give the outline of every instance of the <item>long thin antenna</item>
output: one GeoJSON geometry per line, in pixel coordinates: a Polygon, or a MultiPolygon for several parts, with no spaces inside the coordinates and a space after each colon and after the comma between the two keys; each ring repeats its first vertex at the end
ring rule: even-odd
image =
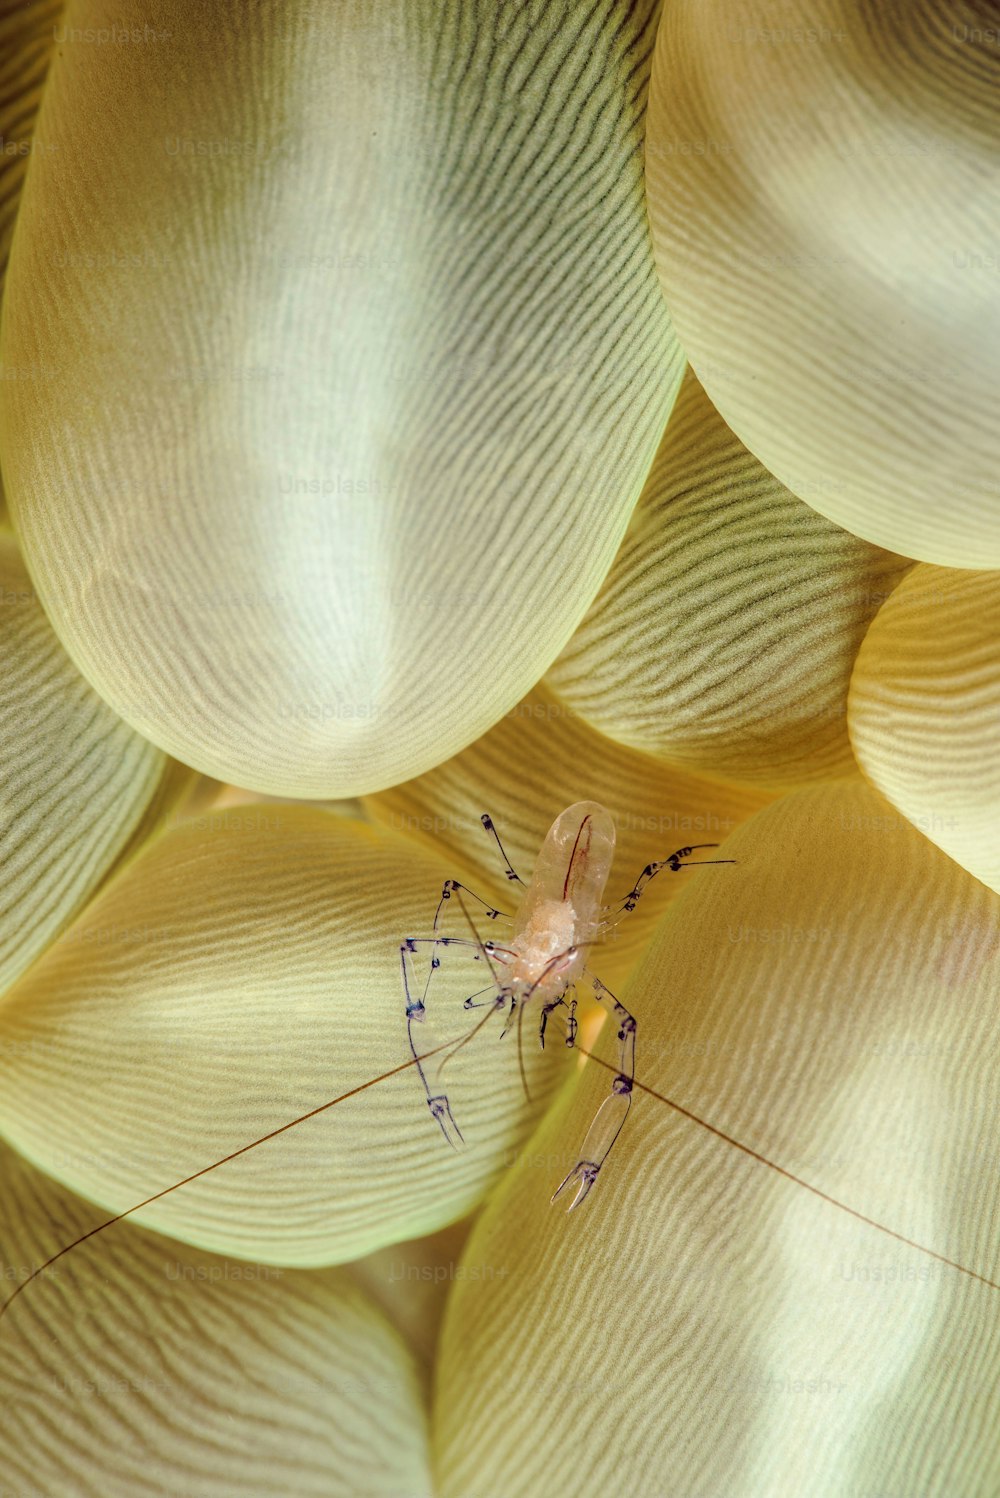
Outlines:
{"type": "MultiPolygon", "coordinates": [[[[418,1064],[454,1044],[450,1039],[418,1057],[414,1057],[312,1109],[100,1223],[53,1254],[20,1283],[0,1305],[0,1320],[30,1283],[73,1249],[145,1207],[257,1147],[342,1102],[418,1064]]],[[[635,1077],[633,1086],[785,1179],[870,1227],[992,1289],[1000,1291],[1000,1283],[946,1255],[879,1222],[793,1173],[684,1106],[635,1077]]],[[[616,1075],[619,1068],[583,1046],[577,1046],[578,1052],[616,1075]]]]}
{"type": "Polygon", "coordinates": [[[458,886],[456,890],[459,906],[468,925],[481,955],[484,959],[494,981],[498,988],[501,986],[498,981],[498,975],[491,959],[490,951],[494,949],[495,943],[488,949],[483,941],[463,898],[462,887],[458,886]]]}
{"type": "Polygon", "coordinates": [[[342,1102],[404,1071],[453,1044],[450,1039],[419,1057],[415,1057],[345,1092],[250,1142],[180,1180],[107,1219],[66,1245],[33,1270],[0,1305],[0,1319],[31,1282],[73,1249],[145,1207],[240,1156],[342,1102]]]}
{"type": "Polygon", "coordinates": [[[459,1039],[457,1043],[450,1042],[446,1043],[452,1047],[439,1065],[437,1075],[441,1074],[445,1065],[452,1057],[475,1037],[479,1032],[495,1015],[498,1007],[490,1007],[483,1018],[477,1022],[469,1032],[459,1039]]]}
{"type": "Polygon", "coordinates": [[[528,1083],[523,1055],[522,1038],[523,1028],[522,1024],[525,1004],[522,1000],[518,1012],[517,1037],[518,1060],[522,1084],[526,1099],[530,1103],[534,1102],[528,1083]]]}
{"type": "MultiPolygon", "coordinates": [[[[649,1095],[777,1174],[799,1186],[825,1202],[838,1208],[861,1222],[995,1290],[1000,1290],[1000,1283],[877,1221],[793,1173],[678,1103],[635,1078],[632,1085],[649,1095]]],[[[582,1047],[577,1047],[580,1051],[612,1073],[618,1074],[618,1067],[582,1047]]]]}

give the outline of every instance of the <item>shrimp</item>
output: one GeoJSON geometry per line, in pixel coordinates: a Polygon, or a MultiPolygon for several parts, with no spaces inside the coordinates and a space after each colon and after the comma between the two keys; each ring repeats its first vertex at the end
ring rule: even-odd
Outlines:
{"type": "Polygon", "coordinates": [[[430,1111],[448,1142],[457,1148],[464,1144],[445,1094],[431,1093],[425,1063],[470,1041],[485,1020],[465,1036],[417,1053],[412,1027],[424,1018],[433,976],[441,964],[437,948],[459,947],[490,966],[492,983],[465,1000],[465,1009],[478,1008],[482,992],[488,1019],[503,1007],[520,1019],[529,1001],[539,998],[539,1040],[544,1047],[548,1018],[557,1009],[566,1009],[566,1045],[577,1046],[576,999],[568,996],[578,980],[589,978],[596,996],[618,1019],[618,1067],[580,1045],[578,1051],[613,1074],[610,1094],[601,1104],[584,1139],[578,1161],[553,1193],[551,1202],[578,1186],[568,1211],[585,1201],[623,1126],[635,1088],[749,1159],[819,1200],[998,1293],[1000,1282],[873,1218],[797,1174],[635,1076],[636,1020],[586,965],[583,953],[633,910],[650,880],[663,870],[736,860],[700,859],[688,864],[689,855],[717,844],[690,845],[646,866],[618,905],[601,905],[613,858],[615,836],[612,816],[596,802],[579,802],[562,813],[548,830],[528,886],[513,869],[490,817],[484,813],[481,824],[496,841],[509,880],[525,891],[513,916],[506,915],[454,879],[445,882],[429,937],[407,938],[400,947],[411,1057],[377,1076],[371,1077],[112,1215],[58,1250],[31,1271],[0,1303],[0,1321],[36,1278],[81,1245],[169,1194],[412,1067],[422,1080],[430,1111]],[[487,920],[511,920],[513,933],[505,944],[479,938],[464,896],[480,902],[487,920]],[[466,939],[440,934],[443,912],[453,898],[463,911],[474,936],[466,939]],[[416,994],[412,961],[419,948],[430,946],[429,970],[420,998],[416,994]]]}
{"type": "MultiPolygon", "coordinates": [[[[462,894],[479,902],[489,920],[501,919],[503,913],[454,879],[445,881],[430,937],[407,937],[399,947],[409,1043],[431,1115],[449,1144],[458,1149],[465,1144],[446,1093],[432,1091],[415,1039],[414,1026],[425,1021],[433,977],[440,964],[439,948],[458,946],[485,960],[491,972],[491,998],[484,1001],[491,1013],[507,1009],[507,1029],[517,1015],[519,1037],[524,1010],[534,1000],[538,1001],[540,1045],[544,1048],[548,1019],[556,1009],[566,1009],[566,1045],[575,1045],[577,1030],[575,985],[587,977],[597,1000],[607,1008],[617,1022],[618,1066],[609,1095],[602,1103],[582,1143],[580,1158],[553,1193],[551,1203],[577,1187],[567,1210],[580,1206],[591,1190],[628,1116],[635,1077],[636,1020],[609,988],[586,967],[586,954],[617,921],[601,920],[608,908],[601,904],[612,867],[616,837],[612,815],[596,801],[580,801],[557,816],[544,840],[527,886],[509,862],[489,814],[481,815],[483,826],[495,838],[509,878],[525,890],[512,917],[513,931],[506,944],[481,940],[462,894]],[[472,933],[472,939],[439,935],[445,904],[456,897],[472,933]],[[420,947],[430,947],[430,964],[422,991],[418,991],[414,960],[420,947]]],[[[618,919],[633,910],[648,882],[664,867],[678,872],[692,852],[717,845],[703,844],[680,848],[660,862],[648,864],[618,907],[618,919]]],[[[482,990],[465,1000],[465,1008],[475,1007],[482,990]]],[[[696,864],[731,863],[735,860],[696,860],[696,864]]],[[[458,1044],[464,1044],[482,1027],[483,1021],[458,1044]]]]}

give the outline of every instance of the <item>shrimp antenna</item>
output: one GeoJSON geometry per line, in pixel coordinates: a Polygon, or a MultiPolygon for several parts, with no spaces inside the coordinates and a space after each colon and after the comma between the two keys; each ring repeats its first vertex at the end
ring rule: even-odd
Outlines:
{"type": "Polygon", "coordinates": [[[419,1057],[412,1058],[314,1108],[235,1150],[184,1178],[136,1203],[102,1222],[63,1247],[32,1271],[0,1304],[0,1320],[4,1316],[16,1299],[30,1283],[73,1249],[144,1208],[260,1145],[280,1135],[337,1105],[429,1058],[453,1043],[450,1039],[419,1057]]]}
{"type": "Polygon", "coordinates": [[[524,1064],[522,1039],[523,1027],[524,1001],[519,1006],[518,1014],[517,1037],[517,1047],[518,1061],[522,1085],[526,1099],[530,1103],[534,1102],[528,1083],[524,1064]]]}
{"type": "Polygon", "coordinates": [[[475,1023],[471,1030],[455,1043],[450,1041],[445,1044],[452,1047],[439,1064],[436,1075],[440,1076],[446,1063],[461,1049],[468,1044],[497,1012],[499,1005],[495,1004],[490,1006],[483,1018],[475,1023]]]}
{"type": "MultiPolygon", "coordinates": [[[[26,1287],[72,1250],[147,1206],[281,1134],[376,1085],[437,1054],[454,1043],[447,1041],[362,1083],[271,1131],[98,1224],[60,1249],[32,1271],[0,1304],[1,1320],[26,1287]]],[[[992,1289],[1000,1291],[1000,1283],[921,1243],[879,1222],[808,1182],[635,1077],[634,1087],[667,1106],[755,1161],[865,1224],[992,1289]]],[[[580,1053],[616,1075],[618,1068],[585,1047],[579,1046],[580,1053]]]]}
{"type": "Polygon", "coordinates": [[[505,866],[508,879],[515,881],[523,886],[524,882],[514,869],[505,851],[491,817],[485,813],[480,817],[483,826],[494,838],[496,842],[505,866]]]}
{"type": "MultiPolygon", "coordinates": [[[[994,1290],[1000,1290],[1000,1283],[921,1243],[874,1219],[802,1178],[655,1089],[635,1078],[632,1086],[667,1106],[677,1113],[738,1150],[743,1154],[830,1205],[840,1209],[855,1219],[963,1274],[994,1290]]],[[[581,1046],[579,1051],[612,1073],[617,1073],[618,1068],[610,1062],[581,1046]]]]}
{"type": "Polygon", "coordinates": [[[489,949],[485,944],[463,898],[462,886],[456,884],[455,892],[464,917],[470,929],[481,956],[485,961],[495,984],[499,988],[498,974],[491,958],[491,952],[496,952],[495,944],[491,943],[489,949]]]}

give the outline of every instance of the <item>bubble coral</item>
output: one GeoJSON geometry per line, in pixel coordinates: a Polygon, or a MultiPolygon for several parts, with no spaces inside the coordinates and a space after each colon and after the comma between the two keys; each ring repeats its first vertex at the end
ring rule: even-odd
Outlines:
{"type": "MultiPolygon", "coordinates": [[[[15,1494],[592,1498],[612,1492],[754,1498],[890,1493],[975,1498],[1000,1488],[995,997],[1000,979],[997,786],[997,94],[1000,36],[987,6],[743,3],[372,3],[123,7],[33,0],[2,20],[10,64],[0,73],[0,464],[0,1275],[0,1473],[15,1494]],[[555,815],[580,799],[605,805],[616,826],[615,891],[679,845],[717,843],[730,866],[660,876],[591,962],[639,1021],[634,1099],[599,1185],[570,1216],[548,1203],[608,1085],[615,1038],[587,1020],[576,1055],[482,1032],[447,1063],[469,1148],[448,1150],[427,1111],[406,1041],[399,943],[430,930],[445,879],[457,878],[503,909],[511,883],[478,818],[491,812],[513,865],[527,873],[555,815]]],[[[448,951],[435,974],[441,1042],[465,1037],[477,953],[448,951]]]]}

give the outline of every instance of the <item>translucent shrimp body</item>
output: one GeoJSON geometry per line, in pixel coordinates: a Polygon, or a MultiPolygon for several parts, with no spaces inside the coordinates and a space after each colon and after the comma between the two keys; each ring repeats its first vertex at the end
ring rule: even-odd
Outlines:
{"type": "MultiPolygon", "coordinates": [[[[538,855],[530,882],[526,886],[507,858],[490,816],[482,815],[483,828],[495,838],[509,879],[525,890],[514,914],[512,934],[505,942],[481,939],[464,897],[476,901],[488,920],[499,919],[501,912],[453,878],[445,881],[431,936],[406,938],[399,949],[410,1047],[431,1115],[447,1141],[457,1149],[465,1143],[446,1093],[433,1089],[417,1044],[415,1028],[423,1023],[443,949],[461,948],[488,967],[493,982],[466,999],[465,1008],[487,1008],[488,1014],[450,1052],[469,1042],[495,1011],[506,1011],[505,1034],[515,1017],[520,1045],[521,1023],[527,1005],[538,1001],[539,1042],[544,1048],[549,1020],[556,1010],[564,1010],[566,1045],[575,1045],[577,999],[569,996],[577,982],[586,976],[593,996],[613,1017],[618,1048],[618,1072],[584,1139],[579,1160],[553,1194],[552,1201],[571,1191],[570,1210],[580,1205],[590,1191],[628,1115],[634,1083],[636,1020],[615,996],[586,966],[590,950],[617,921],[605,919],[603,899],[613,860],[616,838],[613,817],[599,802],[579,801],[562,812],[550,827],[538,855]],[[461,910],[471,936],[443,935],[442,913],[455,905],[461,910]],[[429,955],[429,966],[422,985],[414,964],[422,951],[429,955]]],[[[617,907],[617,920],[633,910],[649,881],[662,869],[681,870],[691,853],[714,843],[677,849],[665,858],[647,865],[617,907]]]]}
{"type": "Polygon", "coordinates": [[[615,827],[609,812],[597,802],[582,801],[562,812],[549,829],[536,861],[532,877],[514,919],[514,933],[508,944],[512,957],[504,987],[519,1003],[536,996],[545,1002],[565,992],[582,974],[588,949],[597,940],[603,896],[611,870],[615,845],[615,827]]]}

